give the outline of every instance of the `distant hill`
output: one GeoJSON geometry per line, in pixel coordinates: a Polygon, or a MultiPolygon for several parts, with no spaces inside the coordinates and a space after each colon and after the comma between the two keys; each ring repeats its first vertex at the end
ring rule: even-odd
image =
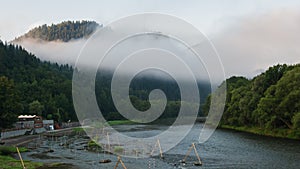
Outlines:
{"type": "Polygon", "coordinates": [[[67,42],[73,39],[87,38],[88,37],[93,33],[95,32],[98,27],[102,26],[93,21],[64,21],[64,22],[57,24],[47,25],[45,24],[41,26],[34,28],[27,33],[22,36],[15,39],[14,41],[16,42],[21,41],[26,38],[37,39],[47,41],[60,41],[67,42]]]}

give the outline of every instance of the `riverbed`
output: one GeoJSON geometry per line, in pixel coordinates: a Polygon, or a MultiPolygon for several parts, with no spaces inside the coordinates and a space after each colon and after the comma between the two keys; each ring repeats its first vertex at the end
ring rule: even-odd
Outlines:
{"type": "MultiPolygon", "coordinates": [[[[203,163],[203,166],[194,166],[193,164],[197,159],[195,154],[192,150],[191,156],[188,157],[185,164],[178,162],[183,159],[192,142],[197,142],[202,124],[196,124],[191,131],[180,143],[170,150],[163,153],[164,159],[157,156],[149,158],[137,158],[121,157],[124,164],[128,169],[159,168],[163,169],[184,168],[194,169],[199,168],[263,168],[271,169],[282,168],[297,169],[300,165],[300,140],[293,140],[267,137],[229,130],[217,129],[209,140],[202,144],[196,144],[196,148],[203,163]]],[[[37,161],[47,163],[65,163],[67,168],[81,168],[85,169],[96,168],[112,169],[116,165],[118,158],[114,155],[108,153],[87,151],[84,147],[89,140],[88,136],[82,135],[76,136],[64,136],[57,138],[50,137],[40,140],[37,146],[29,152],[23,154],[23,159],[28,160],[37,161]],[[99,161],[105,159],[111,159],[110,163],[101,164],[99,161]],[[63,144],[68,141],[68,144],[63,144]],[[50,148],[53,151],[49,152],[50,148]]],[[[122,125],[118,126],[114,126],[115,129],[129,136],[141,137],[152,136],[162,132],[168,128],[166,126],[152,125],[153,126],[141,125],[122,125]]],[[[120,164],[118,168],[122,168],[120,164]]]]}

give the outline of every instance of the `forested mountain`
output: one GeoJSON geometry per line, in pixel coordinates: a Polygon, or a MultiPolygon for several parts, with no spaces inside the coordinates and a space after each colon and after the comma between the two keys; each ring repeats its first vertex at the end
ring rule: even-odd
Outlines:
{"type": "MultiPolygon", "coordinates": [[[[11,44],[5,44],[0,41],[0,128],[9,127],[16,119],[17,115],[26,114],[37,114],[49,119],[53,119],[58,122],[65,122],[69,120],[77,120],[73,105],[72,96],[72,80],[73,68],[68,65],[60,65],[53,63],[42,61],[33,55],[29,53],[20,46],[15,46],[11,44]]],[[[149,94],[151,90],[159,88],[165,92],[168,99],[167,106],[161,118],[165,118],[176,117],[180,108],[180,97],[178,85],[175,81],[147,76],[142,76],[134,79],[130,86],[130,97],[133,105],[139,110],[143,111],[147,110],[150,106],[148,99],[149,94]]],[[[98,74],[96,80],[96,95],[99,106],[105,118],[109,120],[124,119],[117,111],[113,103],[111,95],[110,86],[113,72],[107,71],[104,73],[98,74]]],[[[210,83],[200,82],[199,87],[202,99],[210,92],[210,83]]],[[[185,103],[194,107],[196,103],[185,103]]]]}
{"type": "Polygon", "coordinates": [[[58,40],[60,41],[67,42],[73,39],[77,39],[89,37],[100,25],[93,21],[75,21],[77,22],[71,21],[67,21],[57,24],[53,24],[49,26],[45,24],[41,26],[34,28],[24,35],[20,37],[15,39],[14,41],[20,41],[25,38],[40,39],[40,40],[49,41],[54,41],[58,40]]]}
{"type": "MultiPolygon", "coordinates": [[[[135,108],[141,111],[145,111],[150,108],[149,97],[150,92],[155,89],[161,89],[165,94],[167,98],[167,104],[165,110],[160,117],[160,119],[165,118],[177,118],[181,105],[181,99],[179,87],[175,80],[164,76],[160,77],[156,77],[149,75],[143,75],[141,76],[136,76],[131,82],[129,92],[131,102],[135,108]]],[[[124,118],[116,109],[113,103],[111,94],[111,90],[110,86],[112,78],[113,72],[108,71],[102,72],[97,74],[96,79],[96,85],[95,87],[96,95],[99,107],[102,113],[107,120],[123,120],[124,118]]],[[[210,83],[205,81],[198,81],[199,95],[200,93],[200,100],[205,100],[205,99],[211,91],[210,83]]],[[[184,102],[184,104],[188,104],[190,106],[199,106],[200,103],[190,103],[184,102]]],[[[199,110],[199,116],[203,116],[200,108],[199,110]]],[[[126,107],[126,105],[123,106],[126,107]]]]}
{"type": "MultiPolygon", "coordinates": [[[[249,80],[243,77],[232,77],[227,80],[227,96],[225,110],[220,125],[239,129],[257,133],[260,134],[294,138],[300,138],[300,65],[289,66],[285,65],[278,65],[271,67],[265,72],[251,80],[249,80]]],[[[209,104],[209,97],[206,104],[206,114],[209,104]]]]}
{"type": "Polygon", "coordinates": [[[15,46],[10,44],[4,44],[0,40],[0,105],[1,127],[4,127],[16,120],[15,116],[22,114],[38,114],[59,121],[66,121],[67,119],[76,120],[76,116],[73,109],[71,93],[71,88],[72,68],[67,65],[63,65],[53,64],[49,62],[43,62],[19,46],[15,46]]]}

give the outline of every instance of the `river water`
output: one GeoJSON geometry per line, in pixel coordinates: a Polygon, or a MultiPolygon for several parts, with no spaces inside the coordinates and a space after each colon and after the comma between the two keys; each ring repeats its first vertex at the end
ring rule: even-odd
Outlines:
{"type": "MultiPolygon", "coordinates": [[[[160,168],[164,169],[173,168],[187,168],[191,169],[202,168],[246,168],[263,168],[272,169],[276,168],[293,169],[293,168],[298,169],[300,165],[300,140],[295,140],[283,139],[260,136],[246,133],[229,130],[217,129],[208,141],[202,144],[195,144],[203,163],[203,166],[193,166],[193,162],[197,160],[195,155],[192,150],[191,156],[187,160],[186,166],[178,162],[183,158],[191,144],[193,142],[197,141],[202,124],[196,124],[188,135],[176,146],[167,152],[164,153],[165,159],[163,160],[157,157],[144,159],[126,158],[122,158],[125,165],[128,169],[135,168],[139,169],[146,168],[160,168]]],[[[65,148],[58,144],[52,144],[51,147],[55,152],[49,153],[41,159],[31,155],[42,152],[46,149],[45,145],[49,145],[46,140],[43,146],[42,147],[25,154],[24,158],[29,160],[45,162],[62,162],[72,164],[78,168],[113,168],[117,160],[116,156],[106,154],[90,152],[74,148],[65,148]],[[107,159],[107,158],[113,161],[109,164],[98,164],[99,159],[107,159]]],[[[166,126],[160,126],[156,125],[151,127],[143,125],[124,125],[120,126],[114,126],[114,128],[130,136],[141,137],[158,134],[166,129],[166,126]]],[[[75,142],[74,145],[78,144],[82,138],[78,138],[75,142]]]]}

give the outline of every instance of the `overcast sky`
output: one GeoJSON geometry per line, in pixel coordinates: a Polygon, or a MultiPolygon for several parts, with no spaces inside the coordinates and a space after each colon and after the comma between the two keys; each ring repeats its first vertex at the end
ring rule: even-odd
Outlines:
{"type": "MultiPolygon", "coordinates": [[[[67,20],[94,20],[99,23],[106,25],[122,17],[138,13],[149,12],[159,12],[176,16],[182,18],[195,26],[210,38],[216,46],[225,67],[226,76],[239,75],[252,77],[264,70],[269,66],[279,63],[287,63],[291,64],[300,62],[300,48],[296,45],[300,44],[300,0],[192,0],[188,1],[178,0],[132,0],[128,1],[106,0],[87,0],[83,1],[65,0],[53,0],[49,1],[31,0],[11,0],[9,1],[1,1],[0,12],[1,10],[0,21],[0,39],[3,41],[9,41],[23,34],[33,27],[43,24],[57,23],[67,20]]],[[[40,51],[33,51],[38,55],[40,51]]]]}
{"type": "Polygon", "coordinates": [[[160,12],[177,16],[186,20],[194,25],[208,35],[215,33],[232,24],[241,17],[252,15],[258,15],[278,8],[297,9],[300,5],[300,1],[296,0],[222,0],[192,0],[188,1],[178,0],[131,0],[127,1],[117,0],[86,0],[82,1],[64,0],[38,1],[40,0],[13,0],[7,1],[1,0],[1,4],[0,9],[1,13],[0,18],[1,23],[0,32],[1,39],[9,41],[18,36],[23,34],[31,28],[38,25],[46,23],[56,23],[67,20],[76,20],[83,19],[94,20],[100,23],[106,24],[121,17],[137,13],[148,12],[160,12]]]}

